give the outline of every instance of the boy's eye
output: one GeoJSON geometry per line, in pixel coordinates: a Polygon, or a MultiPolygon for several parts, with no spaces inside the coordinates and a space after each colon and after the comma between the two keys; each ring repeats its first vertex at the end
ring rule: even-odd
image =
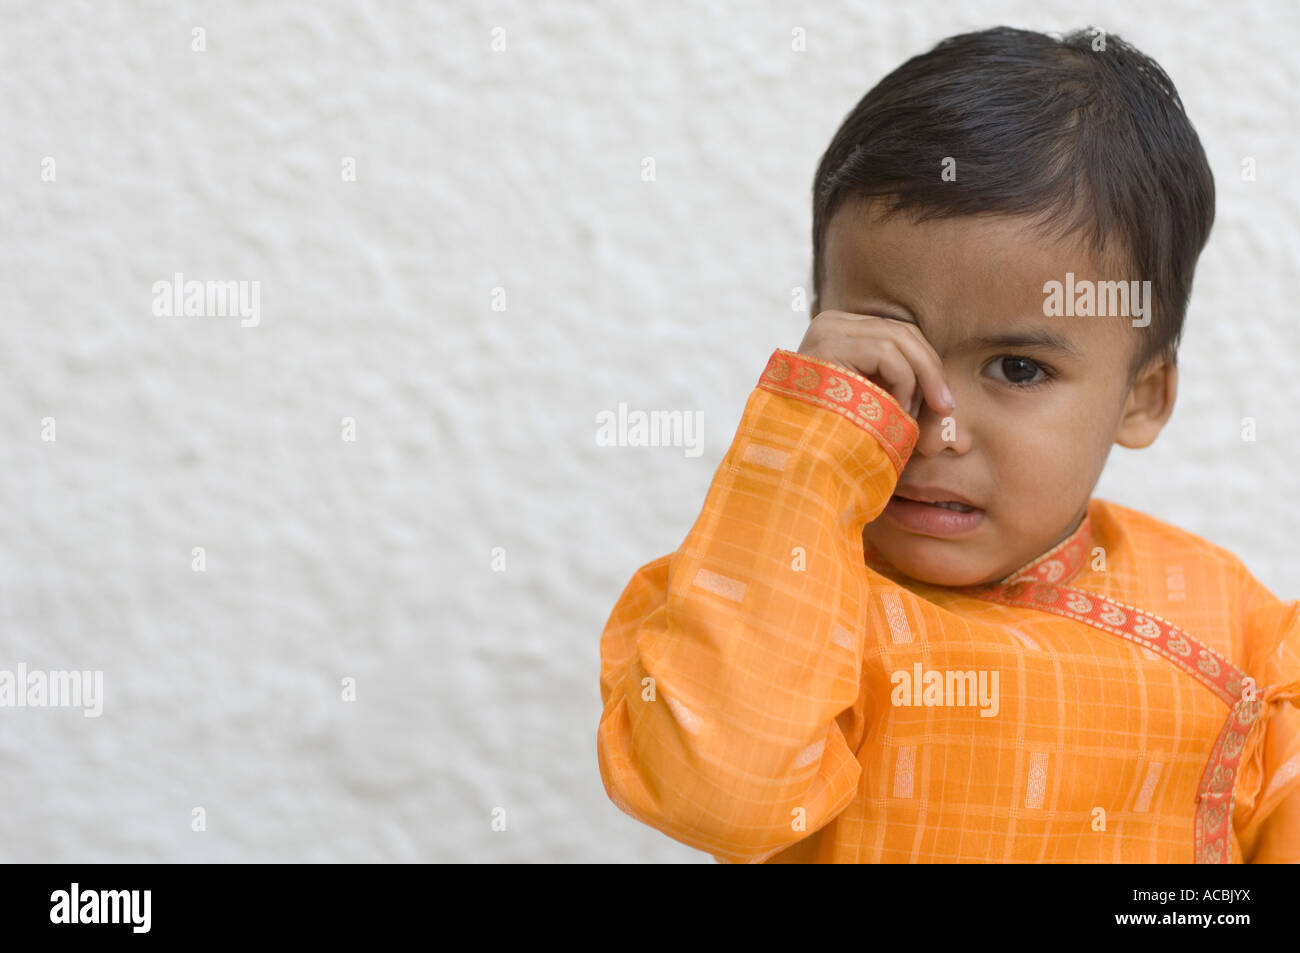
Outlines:
{"type": "Polygon", "coordinates": [[[1046,366],[1027,358],[1007,355],[996,358],[989,366],[998,370],[1003,376],[999,378],[1016,387],[1031,387],[1044,383],[1051,378],[1051,372],[1046,366]],[[1036,377],[1041,372],[1043,377],[1036,377]]]}

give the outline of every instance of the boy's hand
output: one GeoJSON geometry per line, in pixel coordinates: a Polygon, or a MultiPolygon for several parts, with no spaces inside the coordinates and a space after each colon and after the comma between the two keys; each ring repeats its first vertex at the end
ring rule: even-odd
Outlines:
{"type": "Polygon", "coordinates": [[[923,398],[941,415],[947,415],[955,406],[945,380],[940,357],[915,324],[891,318],[832,310],[820,312],[812,321],[797,352],[845,366],[888,391],[913,418],[918,418],[923,398]]]}

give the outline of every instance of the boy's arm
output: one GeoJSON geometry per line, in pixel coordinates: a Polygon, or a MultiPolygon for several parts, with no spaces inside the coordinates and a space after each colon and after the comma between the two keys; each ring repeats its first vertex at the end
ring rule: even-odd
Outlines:
{"type": "Polygon", "coordinates": [[[1256,678],[1263,702],[1257,724],[1248,737],[1235,794],[1245,816],[1239,835],[1244,860],[1251,863],[1300,863],[1300,601],[1283,602],[1250,576],[1246,575],[1250,594],[1247,631],[1253,654],[1249,669],[1256,678]]]}
{"type": "Polygon", "coordinates": [[[679,549],[638,569],[618,601],[600,639],[603,712],[598,731],[598,762],[607,794],[623,811],[676,839],[727,861],[759,862],[820,828],[849,805],[862,771],[836,719],[857,700],[870,591],[885,580],[864,565],[861,530],[884,509],[917,438],[917,424],[884,389],[840,365],[777,348],[747,402],[737,433],[714,477],[701,513],[679,549]]]}
{"type": "Polygon", "coordinates": [[[1248,862],[1256,864],[1300,864],[1300,788],[1297,788],[1275,808],[1261,824],[1255,848],[1248,862]]]}

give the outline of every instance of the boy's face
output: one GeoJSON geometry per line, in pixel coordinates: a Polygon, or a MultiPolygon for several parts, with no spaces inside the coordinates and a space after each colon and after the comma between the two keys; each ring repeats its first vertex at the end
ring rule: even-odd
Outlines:
{"type": "Polygon", "coordinates": [[[895,568],[917,580],[943,586],[975,585],[995,581],[1046,551],[1077,528],[1113,444],[1141,448],[1153,441],[1173,409],[1177,371],[1165,362],[1146,368],[1130,386],[1128,365],[1147,327],[1134,327],[1132,316],[1044,316],[1046,281],[1110,281],[1142,277],[1115,273],[1077,242],[1044,239],[1021,218],[978,216],[915,222],[905,214],[883,220],[878,203],[852,198],[837,211],[828,226],[824,254],[826,279],[820,300],[821,309],[890,317],[915,323],[938,354],[956,405],[949,424],[926,403],[920,411],[918,442],[899,480],[899,489],[932,487],[970,500],[982,510],[974,525],[956,535],[936,535],[898,521],[894,505],[865,527],[864,538],[895,568]],[[1015,345],[977,340],[984,337],[1047,332],[1059,342],[1015,345]]]}

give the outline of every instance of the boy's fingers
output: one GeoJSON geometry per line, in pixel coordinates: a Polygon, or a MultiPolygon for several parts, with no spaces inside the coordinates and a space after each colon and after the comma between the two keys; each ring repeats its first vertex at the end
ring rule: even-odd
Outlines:
{"type": "Polygon", "coordinates": [[[893,339],[901,351],[912,361],[918,381],[928,403],[940,414],[947,414],[954,407],[943,371],[941,359],[917,327],[906,322],[894,322],[906,326],[910,331],[898,333],[893,339]]]}
{"type": "Polygon", "coordinates": [[[909,409],[916,401],[916,387],[917,381],[913,366],[896,341],[891,338],[872,345],[876,368],[875,376],[879,377],[888,391],[904,409],[909,409]]]}
{"type": "MultiPolygon", "coordinates": [[[[894,317],[839,311],[824,311],[815,318],[801,346],[802,351],[811,339],[845,340],[851,350],[839,352],[847,356],[857,349],[852,342],[861,342],[862,354],[853,356],[849,364],[865,377],[877,376],[904,410],[916,419],[924,402],[928,402],[941,415],[954,409],[943,372],[941,359],[915,323],[894,317]]],[[[808,351],[815,354],[820,348],[814,344],[808,351]]]]}
{"type": "Polygon", "coordinates": [[[941,363],[941,359],[938,353],[917,324],[909,321],[899,321],[898,323],[903,324],[914,338],[923,345],[928,352],[933,355],[935,361],[941,363]]]}

